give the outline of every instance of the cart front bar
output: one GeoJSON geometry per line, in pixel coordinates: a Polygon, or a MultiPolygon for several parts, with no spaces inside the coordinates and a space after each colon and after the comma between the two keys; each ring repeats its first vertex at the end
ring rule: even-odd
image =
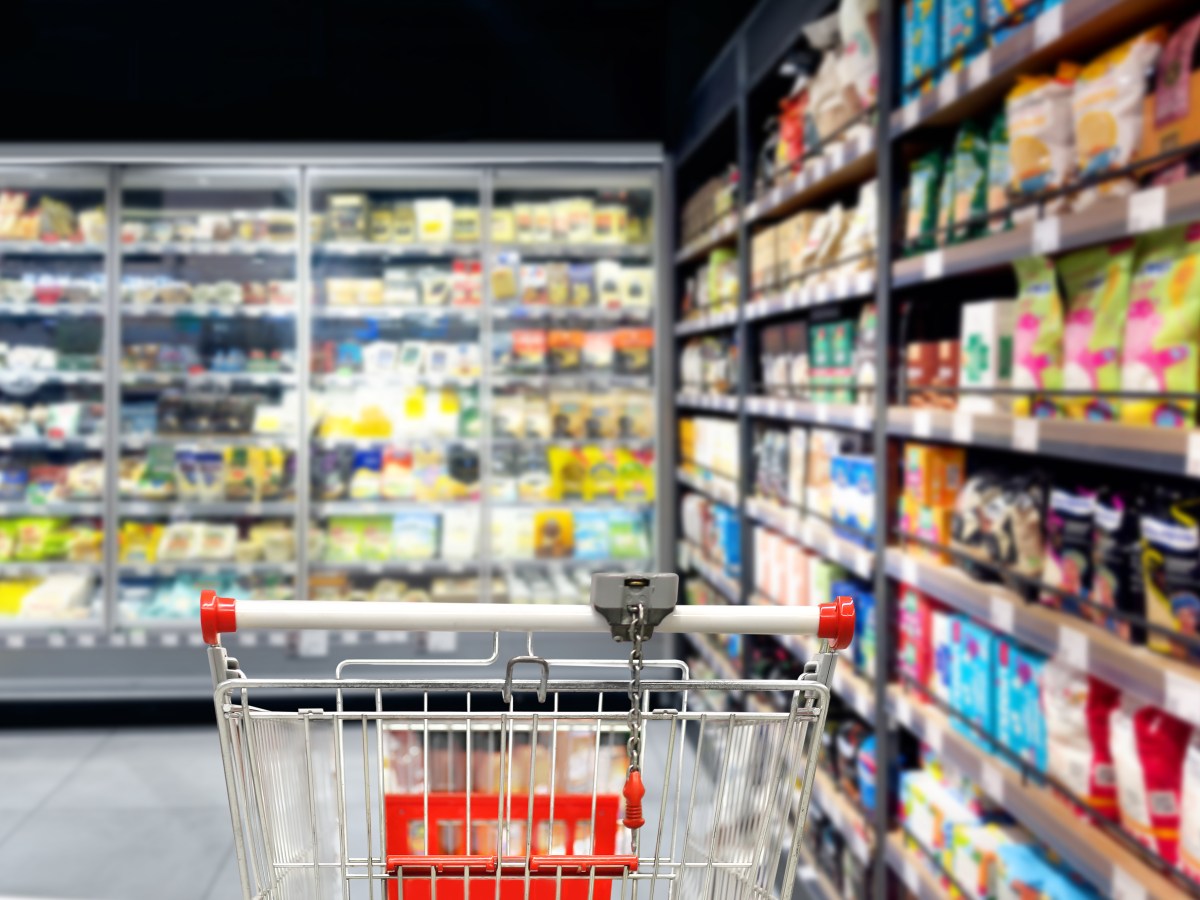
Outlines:
{"type": "MultiPolygon", "coordinates": [[[[587,605],[502,604],[490,603],[360,603],[341,601],[241,601],[217,596],[212,589],[201,593],[200,615],[202,634],[207,645],[218,644],[219,635],[243,629],[281,629],[380,630],[473,632],[610,633],[610,625],[598,611],[587,605]]],[[[840,596],[835,603],[805,606],[682,606],[667,615],[656,630],[668,633],[714,634],[766,634],[813,635],[830,641],[831,649],[845,649],[854,635],[855,619],[853,599],[840,596]]]]}

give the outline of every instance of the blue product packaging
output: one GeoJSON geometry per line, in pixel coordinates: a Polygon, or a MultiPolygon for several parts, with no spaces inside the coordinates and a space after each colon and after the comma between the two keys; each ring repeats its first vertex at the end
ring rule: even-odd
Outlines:
{"type": "Polygon", "coordinates": [[[857,582],[849,585],[846,594],[854,598],[856,609],[854,649],[855,666],[868,678],[874,678],[875,668],[877,632],[876,627],[876,605],[874,597],[865,584],[857,582]]]}
{"type": "Polygon", "coordinates": [[[941,37],[941,60],[949,72],[962,69],[968,60],[987,47],[978,41],[981,33],[981,18],[979,4],[980,0],[942,0],[941,37]],[[954,55],[968,47],[966,53],[953,59],[954,55]]]}
{"type": "Polygon", "coordinates": [[[1014,666],[1013,679],[1016,686],[1015,696],[1019,698],[1018,713],[1023,742],[1020,752],[1023,759],[1042,773],[1047,770],[1047,738],[1045,716],[1045,707],[1042,697],[1042,675],[1047,659],[1038,653],[1016,647],[1013,656],[1014,666]]]}
{"type": "Polygon", "coordinates": [[[989,32],[992,46],[999,45],[1042,13],[1060,4],[1061,0],[1033,0],[1026,2],[1019,0],[984,0],[985,23],[989,32]]]}
{"type": "Polygon", "coordinates": [[[873,547],[873,538],[875,523],[875,499],[877,484],[875,461],[873,457],[861,456],[854,458],[853,473],[853,489],[854,495],[853,506],[856,532],[853,537],[857,543],[869,548],[873,547]]]}
{"type": "Polygon", "coordinates": [[[609,525],[609,516],[608,511],[582,508],[574,513],[574,528],[575,558],[582,560],[605,560],[610,558],[609,525]]]}
{"type": "Polygon", "coordinates": [[[938,63],[940,44],[939,36],[941,17],[941,6],[939,0],[910,0],[904,4],[902,14],[902,82],[904,86],[904,102],[910,101],[922,93],[932,89],[934,80],[930,78],[916,85],[918,80],[934,71],[938,63]]]}
{"type": "MultiPolygon", "coordinates": [[[[965,618],[956,621],[954,628],[954,665],[951,706],[965,719],[980,728],[988,736],[996,735],[996,700],[995,691],[996,669],[996,636],[989,630],[965,618]]],[[[988,741],[964,722],[956,718],[953,723],[955,728],[983,749],[988,750],[988,741]]]]}
{"type": "Polygon", "coordinates": [[[740,530],[737,515],[731,508],[716,503],[713,508],[713,518],[719,557],[723,561],[726,574],[733,578],[740,577],[740,530]]]}
{"type": "Polygon", "coordinates": [[[877,771],[875,751],[876,747],[876,736],[872,733],[862,741],[856,760],[857,776],[861,805],[872,812],[875,808],[876,797],[877,771]]]}
{"type": "Polygon", "coordinates": [[[854,532],[853,501],[854,458],[835,454],[830,461],[831,503],[831,516],[834,522],[835,532],[843,537],[852,537],[854,532]]]}

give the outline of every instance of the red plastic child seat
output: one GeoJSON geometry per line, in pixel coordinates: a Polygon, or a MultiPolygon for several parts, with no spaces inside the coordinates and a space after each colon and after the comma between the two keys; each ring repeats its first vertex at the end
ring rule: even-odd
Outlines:
{"type": "MultiPolygon", "coordinates": [[[[493,794],[471,794],[469,823],[466,792],[447,792],[428,794],[428,831],[422,853],[414,853],[412,837],[424,830],[427,799],[422,795],[386,795],[388,872],[397,872],[403,883],[403,900],[432,900],[431,870],[437,872],[437,900],[495,900],[496,870],[501,872],[500,900],[587,900],[591,872],[595,873],[593,900],[610,900],[612,879],[637,870],[636,856],[615,854],[620,796],[614,795],[595,796],[594,855],[578,855],[574,853],[576,841],[584,842],[593,816],[593,796],[577,794],[555,794],[554,821],[550,822],[550,795],[537,793],[533,799],[533,835],[528,896],[525,892],[525,836],[501,858],[495,833],[502,798],[493,794]],[[550,855],[550,841],[561,845],[565,853],[550,855]],[[468,826],[472,828],[471,853],[466,855],[468,826]],[[559,870],[563,873],[561,895],[555,892],[559,870]],[[465,895],[466,873],[470,873],[470,894],[465,895]]],[[[505,796],[506,822],[523,832],[528,820],[529,795],[505,796]]],[[[389,898],[397,900],[401,897],[397,882],[389,882],[389,898]]]]}

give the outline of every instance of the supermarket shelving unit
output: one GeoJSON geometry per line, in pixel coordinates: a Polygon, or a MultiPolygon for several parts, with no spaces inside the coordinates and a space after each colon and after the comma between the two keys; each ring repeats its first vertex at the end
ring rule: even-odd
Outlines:
{"type": "MultiPolygon", "coordinates": [[[[1200,668],[1130,644],[1074,616],[1026,601],[1001,585],[973,581],[955,567],[921,560],[895,546],[887,472],[897,465],[899,444],[907,438],[1010,453],[1018,468],[1037,458],[1077,461],[1154,476],[1200,479],[1200,430],[1143,429],[1093,422],[1036,420],[906,408],[895,362],[901,342],[899,306],[909,296],[955,313],[962,298],[985,297],[978,284],[1003,274],[1013,260],[1036,254],[1053,254],[1200,218],[1200,178],[1138,193],[1079,213],[1054,216],[921,255],[900,258],[892,224],[904,217],[899,205],[907,161],[965,119],[993,111],[1021,74],[1050,71],[1059,59],[1085,61],[1175,11],[1162,0],[1066,0],[906,105],[899,100],[899,4],[884,4],[880,21],[880,105],[871,140],[860,139],[828,152],[805,172],[754,197],[751,189],[762,116],[749,117],[765,91],[762,82],[794,45],[802,27],[837,8],[836,2],[791,3],[763,0],[707,72],[695,93],[675,160],[675,195],[682,204],[696,186],[734,162],[739,170],[735,208],[674,253],[676,319],[686,276],[714,246],[737,247],[741,277],[737,305],[674,323],[676,348],[696,335],[732,334],[738,350],[737,380],[729,394],[676,393],[676,416],[718,416],[736,420],[742,438],[738,479],[681,466],[665,504],[678,505],[682,494],[695,491],[736,509],[742,532],[740,579],[736,584],[696,546],[677,537],[675,564],[681,575],[706,581],[732,603],[774,603],[755,587],[751,528],[760,523],[874,583],[878,629],[874,680],[839,666],[833,691],[877,730],[876,771],[887,772],[903,730],[938,748],[1103,895],[1132,900],[1200,895],[1122,837],[1079,818],[1035,774],[982,750],[952,727],[949,715],[909,686],[892,683],[896,581],[903,581],[1031,648],[1059,658],[1200,726],[1200,668]],[[872,552],[840,539],[804,510],[778,507],[753,496],[752,429],[758,421],[800,423],[871,434],[879,479],[872,552]],[[877,310],[876,356],[881,386],[866,406],[758,396],[752,383],[757,327],[778,320],[802,320],[812,310],[874,298],[877,310]],[[879,181],[876,270],[815,288],[800,284],[755,297],[749,285],[750,239],[756,226],[836,198],[873,177],[879,181]]],[[[847,815],[837,786],[818,779],[815,799],[854,850],[864,842],[882,850],[869,896],[887,898],[893,877],[922,899],[951,896],[896,827],[889,810],[896,798],[879,803],[869,822],[847,815]]],[[[830,886],[816,876],[803,882],[811,897],[829,897],[830,886]]],[[[813,647],[791,640],[781,643],[801,661],[812,655],[813,647]]],[[[748,660],[744,654],[726,661],[738,672],[748,660]]],[[[889,782],[881,776],[877,789],[886,797],[889,782]]],[[[675,422],[665,432],[677,441],[675,422]]]]}
{"type": "MultiPolygon", "coordinates": [[[[105,527],[103,559],[86,563],[0,563],[0,575],[17,578],[78,571],[93,577],[98,589],[88,617],[69,621],[0,618],[0,699],[207,696],[208,675],[183,648],[201,643],[194,620],[145,616],[144,585],[190,573],[201,578],[274,579],[296,598],[314,595],[313,577],[347,577],[355,583],[391,576],[421,586],[434,576],[475,577],[480,601],[492,597],[492,579],[523,571],[658,569],[673,517],[653,515],[654,503],[629,500],[543,502],[490,499],[492,461],[497,452],[544,447],[546,441],[493,434],[493,398],[518,392],[636,390],[649,396],[648,437],[558,440],[553,443],[654,451],[656,484],[669,484],[671,463],[658,451],[670,404],[671,337],[659,324],[659,302],[635,309],[559,309],[496,302],[490,276],[498,253],[516,251],[524,262],[589,263],[608,259],[649,268],[652,299],[669,296],[668,239],[660,209],[670,208],[669,163],[657,146],[223,145],[201,148],[167,145],[27,145],[0,150],[0,188],[72,194],[105,211],[103,238],[86,244],[0,241],[0,260],[14,276],[40,267],[104,278],[95,304],[0,303],[0,324],[24,318],[49,324],[96,321],[97,370],[72,372],[1,371],[0,398],[84,396],[104,405],[101,432],[57,440],[0,437],[0,453],[49,452],[55,459],[103,459],[106,485],[100,500],[31,509],[20,503],[0,503],[0,516],[59,514],[93,518],[105,527]],[[402,439],[327,436],[314,431],[312,399],[326,392],[370,390],[399,404],[401,388],[414,386],[478,390],[479,432],[451,439],[478,460],[480,499],[458,503],[323,500],[312,493],[312,464],[318,453],[367,451],[402,439]],[[279,446],[294,456],[291,492],[244,501],[121,496],[121,459],[184,446],[198,451],[279,446]],[[489,521],[496,510],[619,509],[650,515],[652,543],[648,557],[595,560],[494,558],[489,521]],[[310,550],[312,533],[325,518],[457,508],[479,509],[480,551],[466,558],[347,562],[328,560],[310,550]],[[491,349],[496,333],[525,325],[540,328],[575,322],[579,328],[653,327],[650,375],[523,374],[494,368],[491,349]],[[167,561],[121,562],[117,536],[124,522],[283,521],[294,531],[294,551],[278,562],[167,561]],[[479,208],[478,239],[394,244],[326,238],[319,226],[330,192],[389,198],[454,197],[479,208]],[[495,204],[624,193],[642,205],[647,231],[636,243],[496,242],[490,231],[495,204]],[[438,325],[479,347],[481,371],[476,379],[430,374],[414,377],[312,370],[312,351],[322,339],[384,334],[400,339],[438,325]],[[279,405],[280,431],[270,434],[157,434],[122,423],[121,408],[183,388],[259,394],[279,405]],[[448,266],[460,257],[478,261],[482,300],[478,307],[328,305],[324,279],[333,276],[380,276],[385,267],[448,266]],[[151,364],[134,371],[122,367],[123,350],[133,345],[168,343],[177,335],[251,335],[248,346],[277,348],[281,357],[268,371],[186,374],[151,364]],[[131,275],[194,282],[278,280],[292,284],[292,304],[243,306],[214,301],[174,307],[122,290],[131,275]],[[199,210],[284,214],[295,223],[290,238],[180,239],[155,232],[154,222],[199,210]]],[[[231,645],[255,647],[259,665],[282,677],[327,673],[334,643],[334,656],[487,656],[491,638],[342,632],[232,636],[231,645]]],[[[568,641],[555,655],[604,655],[610,648],[568,641]]]]}

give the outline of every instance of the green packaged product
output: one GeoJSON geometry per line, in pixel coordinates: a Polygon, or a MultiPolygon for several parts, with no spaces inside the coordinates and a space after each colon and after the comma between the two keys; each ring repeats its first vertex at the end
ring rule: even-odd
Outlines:
{"type": "Polygon", "coordinates": [[[986,233],[986,220],[989,154],[987,139],[982,129],[975,122],[969,121],[963,124],[959,131],[955,142],[953,156],[953,194],[952,223],[957,223],[951,232],[954,241],[966,240],[986,233]]]}
{"type": "Polygon", "coordinates": [[[942,155],[933,150],[913,161],[910,168],[905,235],[905,243],[912,252],[922,252],[936,247],[935,226],[937,215],[937,194],[942,172],[942,155]]]}
{"type": "MultiPolygon", "coordinates": [[[[1148,234],[1139,238],[1124,337],[1121,389],[1126,392],[1187,394],[1196,392],[1200,373],[1196,357],[1200,346],[1200,222],[1148,234]]],[[[1191,427],[1195,421],[1194,400],[1152,399],[1127,400],[1121,404],[1121,419],[1130,424],[1166,427],[1191,427]]]]}
{"type": "Polygon", "coordinates": [[[1009,205],[1007,190],[1011,180],[1011,174],[1007,120],[1003,107],[993,120],[988,135],[987,211],[989,216],[987,226],[989,233],[997,233],[1007,230],[1012,224],[1007,210],[1009,205]]]}
{"type": "Polygon", "coordinates": [[[942,176],[938,188],[936,230],[934,237],[934,244],[939,246],[951,243],[953,238],[955,189],[954,167],[952,162],[943,168],[942,176]]]}
{"type": "Polygon", "coordinates": [[[1063,311],[1053,264],[1045,257],[1031,257],[1014,262],[1019,285],[1014,332],[1013,387],[1033,391],[1030,395],[1013,397],[1014,415],[1026,417],[1054,418],[1058,412],[1056,394],[1062,388],[1062,359],[1063,311]],[[1048,395],[1039,395],[1038,391],[1055,392],[1048,395]]]}
{"type": "MultiPolygon", "coordinates": [[[[1128,307],[1134,243],[1130,238],[1107,245],[1090,248],[1068,255],[1058,263],[1067,299],[1063,345],[1063,386],[1066,391],[1116,391],[1120,389],[1121,373],[1120,363],[1124,324],[1128,307]]],[[[1066,397],[1060,405],[1068,418],[1110,421],[1117,417],[1118,405],[1113,395],[1096,394],[1090,397],[1066,397]]]]}

